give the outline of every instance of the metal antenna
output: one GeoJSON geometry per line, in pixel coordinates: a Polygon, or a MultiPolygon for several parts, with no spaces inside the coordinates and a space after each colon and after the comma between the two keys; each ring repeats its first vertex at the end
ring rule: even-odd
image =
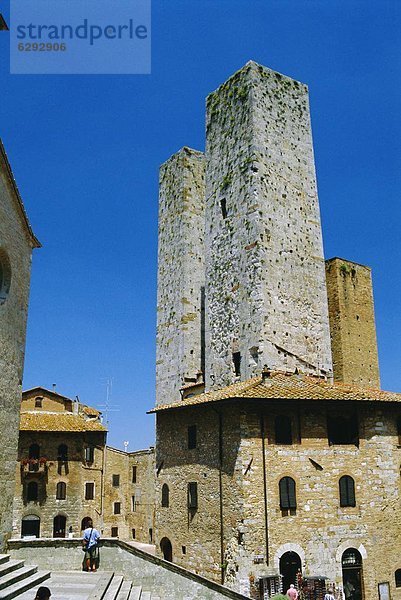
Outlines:
{"type": "Polygon", "coordinates": [[[113,378],[110,377],[102,381],[106,382],[106,401],[104,405],[100,405],[99,408],[102,409],[104,416],[106,427],[108,430],[109,422],[109,412],[116,412],[121,409],[114,407],[119,405],[114,405],[110,404],[112,396],[112,392],[113,378]]]}

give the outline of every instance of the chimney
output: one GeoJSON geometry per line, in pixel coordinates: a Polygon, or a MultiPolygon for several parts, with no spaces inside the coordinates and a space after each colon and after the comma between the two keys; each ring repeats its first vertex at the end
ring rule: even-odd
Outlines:
{"type": "Polygon", "coordinates": [[[263,382],[270,378],[270,375],[271,373],[267,365],[264,365],[262,372],[262,382],[263,382]]]}

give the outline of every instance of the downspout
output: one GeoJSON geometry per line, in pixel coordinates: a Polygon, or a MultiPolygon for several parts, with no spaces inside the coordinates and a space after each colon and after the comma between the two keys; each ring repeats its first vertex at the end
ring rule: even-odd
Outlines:
{"type": "Polygon", "coordinates": [[[218,416],[218,425],[219,431],[218,431],[219,463],[219,502],[220,524],[220,553],[221,575],[221,583],[224,584],[225,569],[224,566],[224,537],[223,514],[223,483],[222,479],[223,457],[223,418],[222,413],[213,409],[218,416]]]}
{"type": "Polygon", "coordinates": [[[260,425],[262,444],[262,453],[263,475],[264,504],[264,515],[265,537],[265,544],[266,560],[266,564],[269,565],[269,542],[268,523],[267,500],[267,492],[266,469],[265,442],[265,432],[264,415],[265,414],[261,413],[260,418],[260,425]]]}
{"type": "Polygon", "coordinates": [[[101,482],[100,507],[100,518],[101,532],[103,535],[104,523],[104,503],[105,481],[105,475],[106,453],[106,448],[107,450],[106,442],[105,438],[102,456],[101,482]]]}

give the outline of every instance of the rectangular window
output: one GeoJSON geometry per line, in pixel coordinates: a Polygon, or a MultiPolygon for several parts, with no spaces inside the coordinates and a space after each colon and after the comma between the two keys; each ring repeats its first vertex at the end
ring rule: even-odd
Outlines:
{"type": "Polygon", "coordinates": [[[111,527],[111,537],[118,537],[118,527],[111,527]]]}
{"type": "Polygon", "coordinates": [[[132,532],[132,539],[136,539],[136,531],[133,527],[132,532]]]}
{"type": "Polygon", "coordinates": [[[85,499],[88,500],[93,500],[94,498],[94,483],[92,482],[86,482],[85,485],[85,499]]]}
{"type": "Polygon", "coordinates": [[[149,528],[149,542],[152,543],[153,541],[153,529],[151,528],[149,528]]]}
{"type": "Polygon", "coordinates": [[[113,474],[112,477],[112,483],[113,487],[119,487],[120,483],[120,475],[118,474],[113,474]]]}
{"type": "Polygon", "coordinates": [[[192,449],[196,448],[197,444],[197,429],[196,425],[192,425],[188,427],[188,449],[192,449]]]}
{"type": "Polygon", "coordinates": [[[88,463],[93,463],[94,461],[94,447],[92,446],[87,446],[85,449],[85,461],[88,463]]]}
{"type": "Polygon", "coordinates": [[[242,375],[241,374],[241,353],[239,352],[234,352],[232,355],[233,362],[234,366],[235,375],[238,376],[242,375]]]}
{"type": "Polygon", "coordinates": [[[188,509],[197,509],[198,507],[198,497],[197,482],[191,482],[189,483],[188,484],[188,509]]]}
{"type": "Polygon", "coordinates": [[[114,514],[121,514],[121,503],[119,502],[115,502],[114,505],[114,514]]]}
{"type": "Polygon", "coordinates": [[[132,512],[135,512],[136,510],[136,504],[135,495],[133,495],[132,498],[132,512]]]}
{"type": "Polygon", "coordinates": [[[136,483],[137,481],[137,466],[133,466],[132,469],[132,483],[136,483]]]}
{"type": "Polygon", "coordinates": [[[359,446],[359,431],[357,415],[355,414],[339,414],[335,415],[328,415],[328,420],[327,425],[329,445],[352,445],[359,446]]]}
{"type": "Polygon", "coordinates": [[[35,408],[42,408],[42,405],[43,397],[36,397],[35,400],[35,408]]]}

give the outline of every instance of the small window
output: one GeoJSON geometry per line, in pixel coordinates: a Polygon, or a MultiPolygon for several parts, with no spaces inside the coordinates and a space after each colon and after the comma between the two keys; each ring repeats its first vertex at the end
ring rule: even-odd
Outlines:
{"type": "Polygon", "coordinates": [[[137,481],[137,466],[133,466],[132,469],[132,483],[136,483],[137,481]]]}
{"type": "Polygon", "coordinates": [[[341,477],[339,481],[340,505],[342,507],[355,507],[356,504],[355,499],[355,487],[353,478],[349,476],[345,475],[345,476],[341,477]]]}
{"type": "Polygon", "coordinates": [[[56,488],[56,499],[62,500],[66,499],[66,483],[64,482],[58,482],[56,488]]]}
{"type": "Polygon", "coordinates": [[[38,499],[38,483],[34,481],[32,481],[28,483],[27,488],[27,501],[37,501],[38,499]]]}
{"type": "Polygon", "coordinates": [[[236,376],[240,376],[241,374],[241,353],[239,352],[234,352],[232,355],[232,359],[233,361],[235,374],[236,376]]]}
{"type": "Polygon", "coordinates": [[[121,502],[114,502],[114,506],[113,513],[117,515],[121,514],[121,502]]]}
{"type": "Polygon", "coordinates": [[[191,482],[189,483],[188,484],[188,509],[197,509],[198,507],[198,495],[197,482],[191,482]]]}
{"type": "Polygon", "coordinates": [[[85,499],[88,500],[93,500],[94,498],[94,483],[92,482],[86,482],[85,485],[85,499]]]}
{"type": "Polygon", "coordinates": [[[395,582],[396,588],[400,588],[401,586],[401,569],[397,569],[395,572],[395,582]]]}
{"type": "Polygon", "coordinates": [[[165,482],[162,487],[162,491],[161,506],[164,507],[169,507],[169,488],[167,484],[165,482]]]}
{"type": "Polygon", "coordinates": [[[67,462],[68,460],[68,448],[66,444],[60,444],[58,448],[58,461],[63,462],[67,462]]]}
{"type": "Polygon", "coordinates": [[[93,463],[94,461],[94,447],[92,446],[87,446],[85,449],[85,461],[88,463],[93,463]]]}
{"type": "Polygon", "coordinates": [[[195,449],[197,445],[197,429],[196,425],[192,425],[188,427],[188,449],[195,449]]]}
{"type": "Polygon", "coordinates": [[[296,487],[294,479],[290,477],[285,477],[280,480],[279,484],[280,504],[280,508],[283,510],[292,510],[296,509],[296,487]]]}
{"type": "Polygon", "coordinates": [[[226,200],[225,198],[221,198],[220,203],[223,220],[227,218],[227,205],[226,200]]]}
{"type": "Polygon", "coordinates": [[[112,477],[112,483],[113,487],[119,487],[120,483],[120,475],[118,474],[113,474],[112,477]]]}
{"type": "Polygon", "coordinates": [[[43,397],[36,397],[35,400],[35,408],[42,408],[43,397]]]}
{"type": "Polygon", "coordinates": [[[111,527],[111,537],[118,537],[118,527],[111,527]]]}
{"type": "Polygon", "coordinates": [[[151,528],[149,528],[149,543],[152,543],[153,541],[153,529],[151,528]]]}
{"type": "Polygon", "coordinates": [[[184,544],[182,547],[182,554],[185,555],[186,553],[186,547],[184,544]]]}
{"type": "Polygon", "coordinates": [[[292,444],[292,429],[291,418],[286,415],[279,415],[275,417],[275,440],[276,444],[292,444]]]}
{"type": "Polygon", "coordinates": [[[328,416],[328,439],[330,445],[359,445],[359,440],[358,425],[356,415],[340,415],[336,416],[328,416]]]}
{"type": "Polygon", "coordinates": [[[134,527],[132,530],[132,539],[136,539],[136,531],[134,527]]]}
{"type": "Polygon", "coordinates": [[[136,498],[134,494],[132,497],[132,512],[135,512],[136,510],[136,498]]]}

